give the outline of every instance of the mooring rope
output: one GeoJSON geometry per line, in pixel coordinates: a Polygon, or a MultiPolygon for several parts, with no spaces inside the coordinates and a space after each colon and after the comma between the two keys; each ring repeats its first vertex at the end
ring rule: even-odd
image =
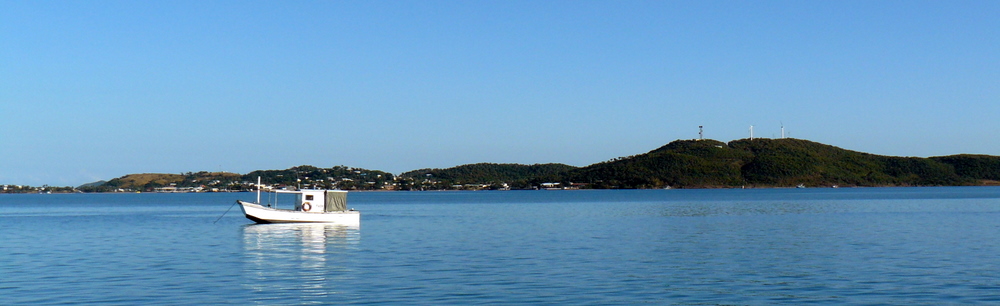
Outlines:
{"type": "Polygon", "coordinates": [[[233,205],[230,206],[220,217],[216,219],[213,223],[214,224],[227,214],[239,201],[238,200],[234,202],[233,205]]]}

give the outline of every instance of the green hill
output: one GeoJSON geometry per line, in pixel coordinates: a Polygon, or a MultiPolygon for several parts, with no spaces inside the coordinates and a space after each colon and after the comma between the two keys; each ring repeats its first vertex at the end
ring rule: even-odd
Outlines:
{"type": "Polygon", "coordinates": [[[200,187],[207,190],[227,190],[232,191],[253,190],[258,176],[265,185],[287,186],[309,188],[337,188],[347,190],[372,190],[381,189],[392,184],[395,176],[386,172],[341,166],[322,168],[304,165],[282,170],[258,170],[243,175],[235,173],[221,172],[191,172],[179,174],[163,174],[157,173],[131,174],[110,180],[102,184],[91,184],[79,187],[82,192],[104,192],[121,190],[130,191],[152,191],[156,188],[169,186],[181,188],[186,187],[200,187]]]}
{"type": "Polygon", "coordinates": [[[101,183],[94,183],[88,184],[78,187],[81,191],[88,192],[103,192],[120,190],[137,191],[149,191],[155,188],[171,186],[178,187],[193,187],[202,186],[206,184],[218,185],[223,182],[227,184],[239,180],[242,176],[236,173],[220,172],[204,172],[180,174],[146,173],[140,174],[130,174],[101,183]]]}
{"type": "Polygon", "coordinates": [[[184,175],[175,174],[142,173],[144,174],[131,174],[113,179],[100,186],[103,187],[108,187],[116,189],[120,188],[125,189],[142,190],[146,188],[164,187],[172,183],[176,184],[182,182],[184,179],[184,175]]]}
{"type": "Polygon", "coordinates": [[[724,187],[744,184],[740,168],[753,156],[746,151],[733,149],[724,143],[712,140],[703,141],[676,141],[644,154],[620,158],[571,171],[562,181],[568,182],[589,183],[591,188],[658,188],[670,186],[724,187]]]}
{"type": "Polygon", "coordinates": [[[743,139],[727,143],[711,140],[679,140],[647,153],[588,166],[568,173],[566,181],[590,183],[594,188],[655,188],[672,187],[695,188],[730,187],[789,187],[801,184],[808,186],[902,186],[966,185],[975,184],[977,180],[1000,178],[1000,170],[989,170],[990,166],[1000,165],[1000,158],[988,156],[955,156],[931,158],[899,157],[882,156],[847,150],[832,146],[799,139],[743,139]]]}
{"type": "Polygon", "coordinates": [[[756,139],[752,141],[744,139],[731,142],[731,147],[751,152],[755,157],[742,167],[744,178],[749,184],[771,186],[793,186],[797,184],[816,186],[901,186],[956,185],[962,184],[966,181],[957,175],[950,165],[925,158],[883,156],[847,150],[832,146],[799,139],[756,139]]]}

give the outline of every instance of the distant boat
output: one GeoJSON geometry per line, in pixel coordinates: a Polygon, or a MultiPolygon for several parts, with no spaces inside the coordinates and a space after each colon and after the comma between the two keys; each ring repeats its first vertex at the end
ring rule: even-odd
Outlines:
{"type": "Polygon", "coordinates": [[[246,218],[257,223],[302,223],[306,222],[319,223],[332,223],[353,226],[360,226],[360,212],[352,209],[347,209],[346,204],[347,191],[337,190],[310,190],[288,191],[275,191],[279,193],[286,193],[297,194],[293,209],[278,209],[276,204],[272,207],[265,206],[260,203],[260,185],[258,180],[258,191],[257,202],[253,203],[237,200],[246,218]]]}
{"type": "Polygon", "coordinates": [[[797,188],[805,188],[807,187],[803,184],[800,184],[795,187],[797,188]]]}

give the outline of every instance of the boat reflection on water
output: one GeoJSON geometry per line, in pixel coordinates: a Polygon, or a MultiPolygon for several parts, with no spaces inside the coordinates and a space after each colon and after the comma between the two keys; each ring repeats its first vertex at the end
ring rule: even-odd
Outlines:
{"type": "Polygon", "coordinates": [[[335,295],[352,279],[353,268],[348,265],[360,241],[360,227],[317,223],[286,223],[282,224],[251,224],[243,227],[244,263],[243,273],[245,282],[244,287],[252,293],[251,299],[278,299],[283,301],[296,300],[303,302],[329,301],[330,295],[335,295]]]}

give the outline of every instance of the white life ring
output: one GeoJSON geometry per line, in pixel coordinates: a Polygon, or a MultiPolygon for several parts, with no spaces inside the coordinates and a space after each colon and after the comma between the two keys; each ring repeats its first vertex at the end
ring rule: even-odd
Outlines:
{"type": "Polygon", "coordinates": [[[311,209],[312,208],[310,203],[308,202],[303,202],[301,207],[303,211],[310,211],[311,209]]]}

